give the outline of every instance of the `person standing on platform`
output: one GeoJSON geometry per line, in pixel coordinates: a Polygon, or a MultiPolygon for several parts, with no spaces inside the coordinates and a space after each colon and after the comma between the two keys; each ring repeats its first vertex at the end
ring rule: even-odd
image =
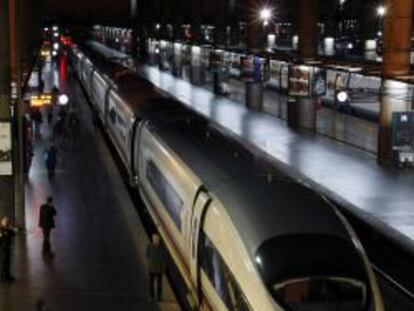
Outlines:
{"type": "Polygon", "coordinates": [[[0,266],[1,268],[0,273],[1,281],[6,282],[12,282],[15,280],[10,271],[11,267],[12,245],[15,234],[14,230],[10,224],[8,217],[2,217],[0,225],[0,266]]]}
{"type": "Polygon", "coordinates": [[[44,255],[48,255],[53,257],[54,255],[51,248],[50,238],[51,230],[55,227],[55,223],[54,218],[57,213],[53,203],[53,198],[48,196],[46,203],[40,206],[39,219],[39,227],[42,228],[44,238],[43,243],[42,252],[44,255]]]}
{"type": "Polygon", "coordinates": [[[57,153],[58,153],[57,149],[54,145],[53,143],[52,143],[47,150],[45,154],[45,160],[46,166],[48,173],[48,178],[50,179],[54,179],[55,175],[55,170],[57,162],[57,153]]]}
{"type": "Polygon", "coordinates": [[[156,286],[157,295],[157,299],[160,300],[162,299],[162,278],[165,268],[165,255],[164,250],[161,244],[160,236],[156,233],[152,235],[152,241],[148,246],[146,252],[148,263],[149,274],[150,280],[150,293],[152,298],[154,298],[155,288],[156,286]]]}

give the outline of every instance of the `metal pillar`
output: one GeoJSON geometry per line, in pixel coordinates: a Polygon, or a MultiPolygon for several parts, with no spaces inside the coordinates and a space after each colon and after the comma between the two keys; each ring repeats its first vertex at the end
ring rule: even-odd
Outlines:
{"type": "MultiPolygon", "coordinates": [[[[247,36],[246,40],[247,48],[247,53],[255,55],[259,53],[263,50],[265,40],[264,39],[264,31],[262,21],[260,21],[259,16],[260,11],[262,2],[258,0],[247,0],[247,8],[245,9],[245,13],[247,25],[247,30],[246,28],[247,36]]],[[[246,91],[246,106],[253,109],[258,110],[262,110],[263,106],[263,82],[254,80],[255,81],[249,81],[245,83],[246,91]]]]}
{"type": "MultiPolygon", "coordinates": [[[[227,46],[227,40],[226,19],[228,11],[228,3],[225,1],[217,0],[214,2],[217,12],[214,18],[214,34],[213,53],[215,53],[216,49],[225,49],[227,46]]],[[[223,70],[222,65],[218,65],[213,67],[213,90],[215,94],[219,94],[223,93],[222,87],[222,83],[227,83],[227,81],[224,81],[223,70]]]]}
{"type": "Polygon", "coordinates": [[[411,103],[408,97],[408,92],[403,83],[390,80],[399,76],[409,75],[410,69],[411,37],[414,5],[412,0],[387,0],[385,3],[387,10],[384,22],[384,40],[383,63],[382,71],[383,75],[382,91],[380,109],[380,117],[378,155],[378,162],[381,164],[390,164],[392,160],[391,131],[391,122],[393,112],[400,111],[405,111],[410,108],[411,103]]]}
{"type": "MultiPolygon", "coordinates": [[[[10,114],[11,100],[11,86],[10,45],[10,34],[9,11],[9,1],[0,1],[0,120],[4,122],[10,122],[11,120],[10,114]]],[[[12,219],[14,218],[14,185],[12,176],[0,176],[0,217],[7,216],[12,219]]]]}
{"type": "Polygon", "coordinates": [[[201,41],[201,22],[202,12],[200,2],[197,0],[191,0],[191,9],[192,13],[191,18],[191,35],[192,33],[191,43],[192,44],[191,51],[190,79],[193,84],[198,85],[203,84],[204,80],[204,73],[202,69],[201,62],[201,51],[199,45],[201,41]]]}

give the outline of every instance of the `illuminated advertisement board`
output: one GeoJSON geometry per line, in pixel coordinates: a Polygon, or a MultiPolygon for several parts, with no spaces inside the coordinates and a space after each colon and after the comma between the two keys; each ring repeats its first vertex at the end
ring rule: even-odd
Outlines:
{"type": "Polygon", "coordinates": [[[12,154],[11,133],[11,126],[10,122],[0,122],[0,175],[12,175],[12,154]]]}
{"type": "Polygon", "coordinates": [[[310,97],[310,85],[311,71],[309,66],[301,65],[292,65],[289,70],[289,96],[306,97],[310,97]]]}

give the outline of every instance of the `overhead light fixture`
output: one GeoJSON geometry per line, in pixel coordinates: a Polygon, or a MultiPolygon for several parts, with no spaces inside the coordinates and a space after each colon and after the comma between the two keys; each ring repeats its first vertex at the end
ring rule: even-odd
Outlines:
{"type": "Polygon", "coordinates": [[[382,5],[378,7],[377,10],[377,14],[381,17],[382,17],[386,14],[386,10],[387,11],[385,6],[382,5]]]}
{"type": "Polygon", "coordinates": [[[269,21],[272,17],[272,10],[269,8],[265,7],[260,10],[260,19],[265,23],[269,23],[269,21]]]}
{"type": "Polygon", "coordinates": [[[69,97],[65,94],[62,94],[58,97],[58,101],[59,105],[63,105],[61,106],[67,105],[69,101],[69,97]]]}
{"type": "Polygon", "coordinates": [[[345,103],[349,98],[348,93],[345,91],[341,91],[337,93],[337,98],[338,102],[343,103],[345,103]]]}

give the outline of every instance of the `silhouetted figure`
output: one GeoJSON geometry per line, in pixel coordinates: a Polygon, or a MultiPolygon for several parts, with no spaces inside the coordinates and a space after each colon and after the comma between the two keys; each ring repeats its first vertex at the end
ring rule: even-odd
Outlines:
{"type": "Polygon", "coordinates": [[[149,274],[150,280],[150,293],[152,298],[154,298],[155,286],[157,293],[157,299],[160,300],[162,299],[162,279],[165,268],[165,255],[164,250],[161,244],[160,236],[157,234],[152,234],[152,242],[148,246],[146,252],[148,263],[149,274]]]}
{"type": "Polygon", "coordinates": [[[12,245],[15,234],[14,230],[11,226],[8,218],[4,216],[1,220],[0,229],[0,275],[1,281],[6,282],[12,282],[15,280],[10,271],[11,265],[12,245]]]}
{"type": "Polygon", "coordinates": [[[72,145],[74,146],[77,141],[78,136],[79,138],[80,132],[80,121],[77,110],[74,106],[73,108],[70,109],[68,117],[68,124],[70,135],[72,139],[72,145]]]}
{"type": "Polygon", "coordinates": [[[40,207],[39,218],[39,227],[42,228],[44,238],[43,242],[42,253],[45,255],[54,256],[51,247],[50,238],[51,230],[55,227],[55,223],[54,218],[57,213],[53,203],[53,198],[48,196],[46,203],[40,207]]]}
{"type": "Polygon", "coordinates": [[[41,131],[41,129],[40,128],[43,121],[42,114],[40,110],[41,109],[35,108],[31,111],[31,119],[33,123],[34,129],[34,133],[36,137],[40,137],[41,131]]]}
{"type": "Polygon", "coordinates": [[[92,112],[92,122],[96,133],[98,131],[99,127],[99,117],[98,113],[94,110],[92,112]]]}
{"type": "Polygon", "coordinates": [[[38,86],[38,91],[41,95],[44,91],[45,85],[44,80],[40,78],[38,86]]]}
{"type": "Polygon", "coordinates": [[[55,175],[55,170],[57,163],[57,153],[58,153],[57,149],[54,145],[53,143],[52,143],[47,150],[45,154],[45,162],[48,174],[48,178],[50,179],[54,179],[55,175]]]}

